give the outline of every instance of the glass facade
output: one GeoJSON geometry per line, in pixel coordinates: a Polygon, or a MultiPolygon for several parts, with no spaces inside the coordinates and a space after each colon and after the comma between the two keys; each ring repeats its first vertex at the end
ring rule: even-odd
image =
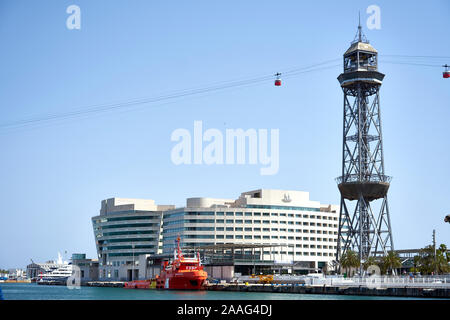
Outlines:
{"type": "MultiPolygon", "coordinates": [[[[167,212],[163,217],[163,253],[171,253],[175,247],[175,239],[180,236],[182,244],[192,246],[210,245],[227,243],[246,244],[258,244],[287,245],[289,250],[278,252],[286,252],[286,255],[302,257],[303,256],[326,256],[332,259],[336,253],[338,220],[336,212],[320,212],[320,208],[275,206],[248,206],[244,208],[221,208],[217,211],[211,211],[210,207],[208,211],[201,212],[201,208],[196,208],[191,211],[187,208],[179,209],[175,212],[167,212]],[[321,238],[301,236],[310,233],[328,235],[321,238]],[[264,213],[253,211],[253,209],[266,209],[270,211],[264,213]],[[302,210],[306,212],[316,211],[314,215],[298,213],[302,210]],[[261,215],[270,219],[260,220],[261,215]],[[328,223],[316,223],[324,220],[328,223]],[[307,226],[308,230],[301,227],[307,226]],[[278,212],[270,212],[274,209],[278,212]],[[247,219],[239,219],[243,216],[247,219]],[[262,228],[263,224],[268,227],[262,228]],[[204,216],[210,217],[206,220],[204,216]],[[229,218],[223,220],[224,216],[229,218]],[[280,212],[281,208],[285,212],[280,212]]],[[[270,258],[274,259],[275,249],[270,252],[270,258]]]]}

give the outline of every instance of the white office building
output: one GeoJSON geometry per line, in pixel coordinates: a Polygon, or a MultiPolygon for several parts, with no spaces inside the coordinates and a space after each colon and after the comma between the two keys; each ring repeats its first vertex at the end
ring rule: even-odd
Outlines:
{"type": "MultiPolygon", "coordinates": [[[[179,236],[184,247],[202,247],[214,245],[261,245],[253,248],[251,254],[258,253],[262,261],[302,266],[310,270],[329,266],[335,258],[337,243],[339,216],[339,205],[324,204],[310,200],[308,192],[282,190],[261,189],[242,193],[238,199],[196,198],[187,198],[186,207],[165,211],[163,222],[163,253],[172,253],[175,244],[174,240],[179,236]],[[262,247],[269,244],[271,247],[262,247]]],[[[241,254],[249,253],[243,248],[241,254]]]]}
{"type": "Polygon", "coordinates": [[[144,199],[110,198],[101,202],[100,215],[93,217],[92,220],[98,256],[99,268],[98,277],[102,280],[130,280],[139,278],[140,270],[146,266],[140,266],[140,262],[143,257],[161,253],[162,249],[162,213],[166,210],[175,208],[174,206],[168,205],[156,205],[154,200],[144,199]]]}

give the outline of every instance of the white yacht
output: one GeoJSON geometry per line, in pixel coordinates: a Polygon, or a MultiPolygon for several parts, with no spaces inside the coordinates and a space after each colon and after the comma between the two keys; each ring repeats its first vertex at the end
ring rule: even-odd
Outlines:
{"type": "Polygon", "coordinates": [[[70,264],[66,261],[63,261],[60,253],[58,253],[58,258],[56,262],[50,262],[42,265],[44,272],[38,275],[38,281],[64,280],[72,275],[72,264],[70,264]]]}

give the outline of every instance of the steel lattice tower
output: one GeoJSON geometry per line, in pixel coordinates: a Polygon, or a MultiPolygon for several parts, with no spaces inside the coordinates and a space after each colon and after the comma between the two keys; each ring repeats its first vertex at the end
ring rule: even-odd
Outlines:
{"type": "Polygon", "coordinates": [[[349,250],[359,253],[360,261],[364,261],[370,256],[386,255],[388,251],[394,250],[387,197],[391,177],[385,175],[382,138],[379,91],[385,74],[378,72],[377,60],[377,51],[372,47],[364,36],[359,25],[357,34],[349,49],[343,55],[344,71],[338,77],[344,96],[342,171],[342,175],[336,179],[341,195],[341,202],[336,259],[339,263],[341,257],[349,250]]]}

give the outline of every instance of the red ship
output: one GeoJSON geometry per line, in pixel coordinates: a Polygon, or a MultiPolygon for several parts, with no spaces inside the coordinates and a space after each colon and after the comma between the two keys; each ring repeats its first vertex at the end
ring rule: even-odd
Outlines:
{"type": "Polygon", "coordinates": [[[157,279],[156,286],[157,289],[177,289],[198,290],[203,289],[206,284],[207,274],[200,262],[200,255],[198,252],[196,258],[192,258],[184,257],[180,248],[180,239],[178,236],[177,241],[177,248],[174,254],[174,260],[170,262],[167,261],[163,262],[160,275],[157,279]]]}

